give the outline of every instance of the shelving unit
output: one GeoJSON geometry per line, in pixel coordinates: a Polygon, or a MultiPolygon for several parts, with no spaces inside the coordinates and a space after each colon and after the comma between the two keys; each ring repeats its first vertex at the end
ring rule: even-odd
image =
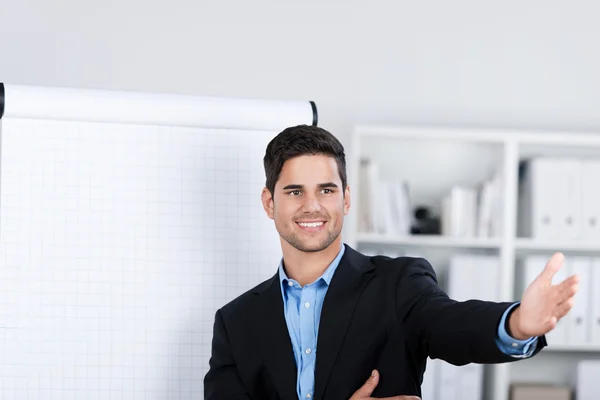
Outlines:
{"type": "Polygon", "coordinates": [[[473,238],[447,237],[436,235],[427,235],[395,236],[367,233],[359,233],[357,236],[357,241],[362,244],[376,244],[424,248],[445,248],[468,249],[499,249],[502,245],[501,240],[494,238],[473,238]]]}
{"type": "Polygon", "coordinates": [[[573,253],[593,255],[600,254],[600,243],[579,242],[571,241],[542,241],[534,239],[524,238],[517,238],[515,244],[516,249],[519,254],[542,252],[547,253],[551,251],[559,251],[567,253],[573,253]]]}
{"type": "Polygon", "coordinates": [[[544,352],[567,353],[579,353],[583,352],[583,353],[587,352],[598,353],[600,354],[600,345],[591,344],[589,345],[553,345],[547,348],[544,352]]]}
{"type": "MultiPolygon", "coordinates": [[[[444,274],[450,255],[459,252],[485,252],[499,255],[501,267],[498,282],[501,301],[519,301],[521,294],[515,291],[516,266],[519,260],[530,254],[540,254],[549,257],[556,251],[561,251],[567,255],[587,255],[600,256],[600,244],[587,241],[545,240],[517,237],[519,162],[534,155],[582,156],[600,158],[600,134],[486,130],[467,129],[378,126],[359,126],[354,129],[348,155],[348,173],[351,190],[353,211],[347,219],[344,234],[345,242],[360,250],[378,251],[391,248],[421,254],[429,259],[438,274],[444,274]],[[357,210],[360,206],[359,195],[362,186],[359,177],[360,161],[365,156],[377,162],[384,177],[399,177],[409,183],[415,204],[426,205],[437,211],[441,197],[455,184],[473,183],[488,179],[496,168],[503,172],[502,208],[502,232],[494,238],[468,238],[431,235],[395,236],[358,232],[357,210]]],[[[508,400],[510,384],[514,382],[532,381],[569,383],[577,361],[584,358],[600,359],[600,345],[557,346],[551,344],[534,358],[510,363],[486,366],[484,400],[508,400]]]]}

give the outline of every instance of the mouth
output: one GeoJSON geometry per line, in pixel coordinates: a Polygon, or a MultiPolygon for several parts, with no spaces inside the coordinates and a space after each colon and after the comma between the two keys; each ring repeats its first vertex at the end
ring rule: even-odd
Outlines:
{"type": "Polygon", "coordinates": [[[326,221],[296,221],[296,223],[303,231],[310,232],[317,232],[323,229],[326,223],[326,221]]]}

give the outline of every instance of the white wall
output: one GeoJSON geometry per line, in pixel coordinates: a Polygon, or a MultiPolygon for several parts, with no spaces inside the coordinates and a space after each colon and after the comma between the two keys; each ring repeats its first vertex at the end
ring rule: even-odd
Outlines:
{"type": "Polygon", "coordinates": [[[16,84],[33,84],[219,95],[303,99],[314,99],[319,105],[322,125],[337,134],[347,143],[347,134],[354,123],[417,123],[514,127],[600,129],[600,54],[598,50],[600,2],[547,0],[488,2],[474,1],[320,1],[286,2],[271,0],[242,1],[156,0],[87,1],[75,0],[0,0],[0,81],[16,84]]]}

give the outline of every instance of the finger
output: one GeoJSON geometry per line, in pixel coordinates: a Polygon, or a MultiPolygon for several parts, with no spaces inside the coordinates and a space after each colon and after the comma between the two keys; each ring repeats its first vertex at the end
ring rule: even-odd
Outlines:
{"type": "Polygon", "coordinates": [[[580,283],[580,276],[576,274],[574,274],[567,278],[554,286],[560,289],[561,289],[580,283]]]}
{"type": "Polygon", "coordinates": [[[564,262],[564,255],[559,252],[552,256],[539,276],[539,278],[552,283],[552,280],[557,271],[561,268],[564,262]]]}
{"type": "Polygon", "coordinates": [[[554,316],[550,316],[552,317],[545,323],[546,327],[546,331],[548,332],[554,329],[556,326],[558,322],[558,318],[554,316]]]}
{"type": "Polygon", "coordinates": [[[379,378],[379,374],[377,370],[373,370],[371,376],[367,380],[364,385],[355,392],[351,399],[355,399],[366,398],[370,397],[370,396],[376,387],[378,383],[379,378]]]}
{"type": "Polygon", "coordinates": [[[557,319],[557,321],[564,317],[573,307],[574,303],[574,299],[575,298],[571,297],[565,301],[558,305],[555,309],[553,314],[557,319]]]}
{"type": "Polygon", "coordinates": [[[559,304],[574,296],[579,290],[579,278],[577,275],[573,275],[555,287],[556,291],[556,296],[555,301],[559,304]]]}

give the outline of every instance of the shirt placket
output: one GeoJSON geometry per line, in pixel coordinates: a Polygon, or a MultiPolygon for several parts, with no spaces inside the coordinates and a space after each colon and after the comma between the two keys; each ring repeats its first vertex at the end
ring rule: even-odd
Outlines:
{"type": "Polygon", "coordinates": [[[312,284],[303,288],[300,303],[300,335],[302,350],[302,365],[303,367],[301,379],[303,383],[302,386],[302,397],[310,399],[313,395],[314,385],[314,377],[316,350],[315,320],[314,315],[316,295],[316,285],[312,284]]]}

